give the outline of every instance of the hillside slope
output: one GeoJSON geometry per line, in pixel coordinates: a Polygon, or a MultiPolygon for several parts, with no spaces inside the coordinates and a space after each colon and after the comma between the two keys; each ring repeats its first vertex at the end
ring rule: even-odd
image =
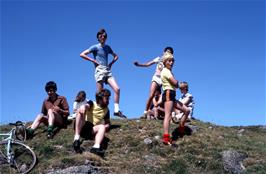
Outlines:
{"type": "MultiPolygon", "coordinates": [[[[25,141],[35,152],[38,159],[38,163],[31,173],[119,173],[123,174],[128,173],[192,173],[235,173],[239,172],[250,173],[266,173],[266,126],[236,127],[225,127],[199,121],[195,120],[188,124],[187,133],[183,138],[177,138],[174,146],[166,146],[161,143],[162,127],[162,120],[118,120],[116,119],[112,121],[112,128],[106,137],[104,145],[106,149],[105,157],[103,159],[95,155],[90,153],[88,149],[92,146],[93,141],[88,140],[84,140],[82,144],[84,151],[82,154],[77,154],[72,150],[72,145],[74,133],[73,128],[73,123],[69,124],[67,129],[61,129],[51,141],[46,138],[46,127],[44,126],[37,130],[33,139],[25,141]],[[234,151],[242,156],[240,163],[240,169],[230,169],[230,164],[225,164],[225,157],[228,151],[234,151]]],[[[175,136],[177,125],[171,123],[171,131],[175,136]]],[[[6,126],[1,126],[1,132],[10,128],[6,126]]],[[[230,163],[234,160],[230,159],[228,160],[230,163]]]]}

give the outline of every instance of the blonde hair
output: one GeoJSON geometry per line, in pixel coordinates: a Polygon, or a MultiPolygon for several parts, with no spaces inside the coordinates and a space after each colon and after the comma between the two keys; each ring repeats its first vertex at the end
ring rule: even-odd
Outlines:
{"type": "Polygon", "coordinates": [[[186,89],[188,92],[188,83],[186,82],[180,82],[179,84],[179,88],[182,89],[186,89]]]}
{"type": "Polygon", "coordinates": [[[165,52],[162,57],[164,65],[166,61],[170,59],[174,59],[173,54],[169,53],[170,52],[165,52]]]}

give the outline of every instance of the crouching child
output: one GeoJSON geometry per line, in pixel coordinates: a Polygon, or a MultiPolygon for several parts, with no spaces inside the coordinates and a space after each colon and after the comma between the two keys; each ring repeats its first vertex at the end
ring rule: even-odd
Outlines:
{"type": "Polygon", "coordinates": [[[96,101],[97,102],[89,100],[87,104],[81,106],[78,110],[76,117],[75,126],[74,131],[75,129],[75,133],[73,145],[75,152],[79,153],[83,152],[82,151],[80,147],[81,143],[80,138],[81,135],[86,134],[87,137],[94,137],[95,141],[93,146],[90,150],[90,152],[100,156],[104,156],[104,151],[101,147],[101,144],[104,138],[105,134],[108,130],[110,125],[110,114],[108,106],[109,104],[109,98],[111,94],[109,90],[107,89],[102,89],[102,90],[96,93],[96,101]]]}

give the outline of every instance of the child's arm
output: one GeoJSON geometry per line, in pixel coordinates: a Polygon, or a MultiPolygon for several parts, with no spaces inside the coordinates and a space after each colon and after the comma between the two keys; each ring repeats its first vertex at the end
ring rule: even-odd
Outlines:
{"type": "Polygon", "coordinates": [[[142,67],[148,67],[154,64],[159,62],[160,58],[161,57],[157,57],[152,60],[148,62],[142,64],[136,61],[134,63],[135,66],[142,67]]]}
{"type": "Polygon", "coordinates": [[[118,60],[118,58],[117,54],[113,52],[112,54],[113,58],[113,60],[109,63],[108,67],[109,66],[110,69],[114,63],[118,60]]]}
{"type": "Polygon", "coordinates": [[[179,86],[178,80],[177,80],[173,77],[175,76],[171,76],[169,79],[170,83],[176,87],[177,89],[179,86]]]}
{"type": "Polygon", "coordinates": [[[135,66],[142,67],[148,67],[154,64],[155,62],[153,60],[142,64],[136,61],[134,63],[135,66]]]}
{"type": "Polygon", "coordinates": [[[87,50],[83,51],[80,55],[80,57],[81,57],[86,60],[93,62],[95,65],[96,66],[100,65],[99,64],[96,60],[88,56],[87,55],[91,53],[89,50],[87,50]]]}

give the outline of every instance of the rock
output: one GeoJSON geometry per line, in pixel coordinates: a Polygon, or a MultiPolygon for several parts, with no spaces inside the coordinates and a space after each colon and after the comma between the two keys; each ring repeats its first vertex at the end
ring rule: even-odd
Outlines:
{"type": "Polygon", "coordinates": [[[145,138],[144,140],[144,144],[148,145],[151,144],[152,144],[152,140],[149,138],[145,138]]]}
{"type": "Polygon", "coordinates": [[[192,132],[193,133],[194,133],[198,132],[199,128],[196,126],[192,125],[188,125],[188,126],[192,132]]]}
{"type": "Polygon", "coordinates": [[[158,135],[154,137],[156,140],[160,140],[160,136],[158,135]]]}
{"type": "Polygon", "coordinates": [[[239,129],[237,133],[239,134],[242,134],[245,130],[246,129],[240,129],[240,131],[239,129]]]}
{"type": "Polygon", "coordinates": [[[153,145],[153,141],[149,138],[145,138],[144,140],[144,144],[147,145],[148,149],[151,149],[153,145]]]}
{"type": "Polygon", "coordinates": [[[86,174],[84,173],[98,174],[102,172],[98,171],[98,168],[95,167],[90,165],[82,165],[80,166],[74,166],[63,169],[55,170],[48,172],[48,174],[63,174],[61,173],[68,174],[74,174],[72,173],[79,174],[86,174]]]}
{"type": "Polygon", "coordinates": [[[246,157],[247,159],[247,155],[242,153],[238,153],[237,151],[233,150],[222,151],[222,157],[224,170],[232,174],[240,174],[244,172],[245,168],[242,163],[242,162],[246,157]]]}

